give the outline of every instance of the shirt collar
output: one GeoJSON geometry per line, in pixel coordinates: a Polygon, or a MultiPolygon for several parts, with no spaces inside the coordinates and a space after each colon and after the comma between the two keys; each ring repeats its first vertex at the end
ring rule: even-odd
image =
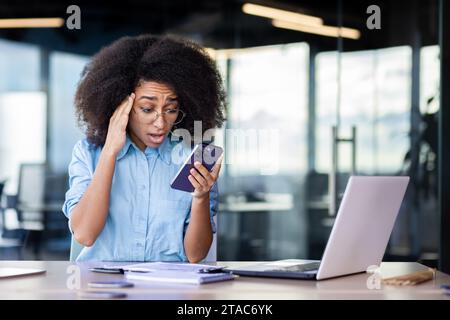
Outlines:
{"type": "MultiPolygon", "coordinates": [[[[172,146],[170,132],[169,135],[165,138],[163,142],[159,147],[154,149],[147,147],[144,151],[144,153],[148,154],[152,152],[156,151],[161,158],[166,164],[170,164],[171,162],[171,154],[172,146]]],[[[121,150],[116,158],[117,161],[123,158],[127,153],[131,146],[133,146],[137,151],[141,150],[133,143],[127,132],[126,138],[126,141],[124,146],[121,150]]]]}
{"type": "MultiPolygon", "coordinates": [[[[165,138],[163,142],[157,149],[157,151],[160,157],[165,163],[169,165],[171,162],[171,155],[172,147],[171,138],[171,134],[169,133],[165,138]]],[[[147,147],[147,149],[145,150],[151,149],[147,147]]]]}

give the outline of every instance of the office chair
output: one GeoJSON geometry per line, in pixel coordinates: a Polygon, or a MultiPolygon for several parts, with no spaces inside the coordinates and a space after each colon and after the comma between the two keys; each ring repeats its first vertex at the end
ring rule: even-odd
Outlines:
{"type": "Polygon", "coordinates": [[[14,208],[16,211],[19,228],[26,231],[27,235],[26,242],[30,244],[36,258],[39,258],[42,244],[42,235],[44,228],[44,215],[40,209],[43,205],[44,201],[45,183],[45,176],[46,166],[42,163],[24,163],[20,165],[19,173],[18,190],[14,208]]]}
{"type": "Polygon", "coordinates": [[[46,168],[45,164],[29,163],[20,164],[18,187],[16,210],[17,210],[17,217],[20,224],[25,230],[35,230],[39,231],[43,230],[43,219],[42,212],[38,209],[44,204],[45,186],[45,174],[46,168]]]}
{"type": "Polygon", "coordinates": [[[0,181],[0,221],[1,225],[0,236],[0,259],[17,260],[22,260],[22,248],[24,243],[25,237],[25,233],[21,230],[8,230],[6,224],[6,210],[9,206],[3,204],[2,197],[5,184],[5,181],[0,181]]]}
{"type": "Polygon", "coordinates": [[[44,247],[49,251],[67,254],[70,240],[65,217],[60,213],[64,198],[64,193],[67,183],[67,175],[55,174],[50,173],[45,163],[24,163],[20,165],[18,189],[15,207],[20,228],[27,231],[27,238],[26,243],[30,244],[36,258],[40,258],[41,252],[44,247]]]}

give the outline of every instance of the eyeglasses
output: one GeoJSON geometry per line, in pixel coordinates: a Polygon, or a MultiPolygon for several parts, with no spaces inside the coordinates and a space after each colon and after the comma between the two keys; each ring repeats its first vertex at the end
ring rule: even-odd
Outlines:
{"type": "Polygon", "coordinates": [[[147,123],[152,123],[157,120],[159,116],[162,116],[163,121],[171,125],[175,125],[180,123],[184,119],[185,115],[184,111],[178,108],[174,109],[169,109],[164,111],[160,113],[153,108],[146,108],[142,109],[138,112],[133,108],[134,112],[138,115],[138,117],[147,123]]]}

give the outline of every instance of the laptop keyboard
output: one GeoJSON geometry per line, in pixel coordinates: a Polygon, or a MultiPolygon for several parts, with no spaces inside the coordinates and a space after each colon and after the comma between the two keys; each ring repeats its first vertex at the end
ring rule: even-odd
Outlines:
{"type": "Polygon", "coordinates": [[[318,270],[319,266],[320,266],[320,262],[311,262],[313,263],[308,263],[295,265],[277,268],[276,269],[266,270],[267,271],[272,271],[293,272],[305,272],[309,271],[318,270]]]}

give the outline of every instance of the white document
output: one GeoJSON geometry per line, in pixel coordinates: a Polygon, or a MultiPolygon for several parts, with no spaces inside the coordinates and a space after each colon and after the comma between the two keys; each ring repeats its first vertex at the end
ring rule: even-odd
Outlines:
{"type": "Polygon", "coordinates": [[[235,279],[231,273],[223,271],[221,266],[214,266],[203,264],[177,263],[163,262],[150,262],[148,263],[141,263],[128,265],[114,266],[104,266],[104,268],[119,268],[124,270],[126,278],[137,280],[155,281],[171,283],[201,284],[235,279]]]}
{"type": "Polygon", "coordinates": [[[107,268],[117,269],[119,268],[125,271],[135,271],[140,272],[160,270],[185,271],[197,271],[203,269],[207,269],[221,268],[223,267],[204,264],[198,264],[170,262],[148,262],[144,263],[138,263],[134,264],[113,266],[106,265],[102,267],[107,268]]]}

